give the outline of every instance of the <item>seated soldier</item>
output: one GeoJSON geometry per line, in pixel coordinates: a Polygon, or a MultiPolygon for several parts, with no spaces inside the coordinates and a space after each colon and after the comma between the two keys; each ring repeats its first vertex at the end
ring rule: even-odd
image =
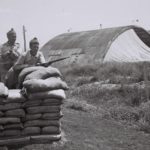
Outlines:
{"type": "Polygon", "coordinates": [[[21,68],[22,69],[26,67],[33,66],[41,63],[45,63],[45,59],[42,53],[42,52],[39,51],[39,43],[37,38],[33,38],[30,42],[29,44],[30,48],[30,50],[26,52],[22,55],[20,56],[18,60],[15,64],[13,68],[16,70],[21,68]]]}
{"type": "Polygon", "coordinates": [[[17,79],[20,72],[23,69],[27,67],[34,66],[38,64],[45,63],[45,59],[43,53],[39,51],[39,43],[37,38],[33,38],[30,42],[29,44],[30,48],[30,50],[22,54],[17,61],[14,66],[8,73],[6,79],[6,86],[9,88],[15,88],[17,83],[17,79]],[[14,79],[15,77],[16,79],[14,79]]]}
{"type": "Polygon", "coordinates": [[[8,41],[1,46],[0,51],[1,56],[0,69],[0,78],[1,82],[4,82],[6,74],[10,68],[14,65],[20,55],[19,49],[20,47],[19,43],[14,42],[16,41],[16,31],[15,33],[14,29],[11,29],[7,34],[8,41]]]}

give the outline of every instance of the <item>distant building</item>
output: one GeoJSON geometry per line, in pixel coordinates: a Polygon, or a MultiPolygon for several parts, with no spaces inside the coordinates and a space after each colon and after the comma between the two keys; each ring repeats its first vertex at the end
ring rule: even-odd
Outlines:
{"type": "Polygon", "coordinates": [[[43,46],[41,50],[44,54],[47,60],[50,59],[57,59],[61,57],[71,56],[71,58],[69,59],[64,60],[63,62],[59,62],[60,65],[71,64],[77,64],[84,65],[82,64],[92,63],[111,62],[129,62],[146,61],[150,61],[150,34],[144,29],[140,27],[136,26],[122,26],[124,27],[105,28],[105,29],[89,31],[77,32],[69,33],[65,33],[57,36],[52,39],[43,46]]]}

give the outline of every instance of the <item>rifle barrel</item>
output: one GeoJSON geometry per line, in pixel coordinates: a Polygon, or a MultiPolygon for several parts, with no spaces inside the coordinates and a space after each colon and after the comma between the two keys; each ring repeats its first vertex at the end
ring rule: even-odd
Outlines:
{"type": "Polygon", "coordinates": [[[55,62],[67,59],[67,58],[71,58],[69,57],[65,57],[61,58],[54,60],[49,61],[45,63],[40,64],[43,66],[48,66],[55,62]]]}

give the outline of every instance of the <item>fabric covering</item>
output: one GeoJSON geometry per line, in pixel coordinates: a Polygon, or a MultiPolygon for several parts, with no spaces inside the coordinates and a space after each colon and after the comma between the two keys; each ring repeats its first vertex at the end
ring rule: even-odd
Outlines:
{"type": "Polygon", "coordinates": [[[150,61],[150,48],[145,44],[141,40],[133,30],[134,29],[130,29],[123,33],[119,36],[115,40],[111,45],[104,59],[104,62],[112,61],[123,62],[129,62],[146,61],[150,61]]]}

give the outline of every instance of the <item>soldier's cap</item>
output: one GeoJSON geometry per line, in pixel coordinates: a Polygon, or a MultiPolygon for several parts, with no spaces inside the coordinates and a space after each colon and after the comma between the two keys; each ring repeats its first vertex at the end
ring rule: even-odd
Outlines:
{"type": "Polygon", "coordinates": [[[39,44],[39,42],[37,38],[35,37],[30,41],[30,45],[35,43],[39,44]]]}
{"type": "Polygon", "coordinates": [[[13,28],[11,28],[11,30],[7,32],[7,36],[12,35],[14,35],[15,34],[16,36],[16,33],[13,28]]]}

